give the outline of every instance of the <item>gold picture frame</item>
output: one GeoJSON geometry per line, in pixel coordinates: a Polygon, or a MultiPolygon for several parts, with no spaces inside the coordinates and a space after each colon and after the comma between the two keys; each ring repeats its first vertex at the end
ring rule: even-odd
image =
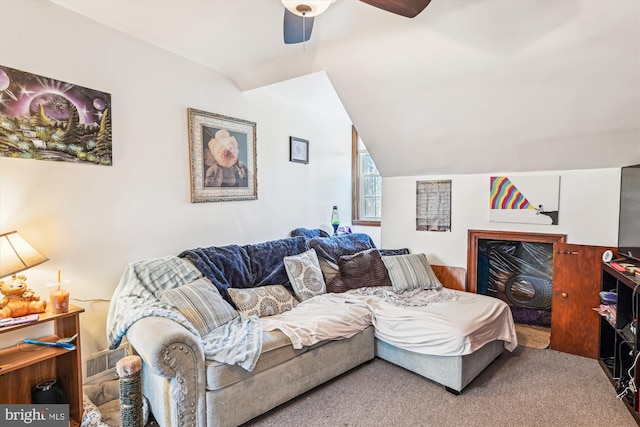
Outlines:
{"type": "Polygon", "coordinates": [[[188,117],[191,172],[191,203],[229,201],[256,200],[258,196],[257,191],[257,180],[256,123],[250,121],[188,108],[188,117]]]}

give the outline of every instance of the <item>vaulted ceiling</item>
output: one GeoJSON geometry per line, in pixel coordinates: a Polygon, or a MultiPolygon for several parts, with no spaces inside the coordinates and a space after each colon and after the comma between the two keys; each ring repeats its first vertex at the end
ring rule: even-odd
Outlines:
{"type": "Polygon", "coordinates": [[[640,1],[631,0],[435,0],[414,19],[397,16],[355,0],[336,0],[325,13],[315,18],[311,40],[305,44],[284,45],[282,33],[284,8],[279,0],[127,0],[51,0],[102,23],[207,66],[230,77],[242,91],[266,88],[318,109],[344,107],[365,142],[383,176],[399,176],[582,169],[612,167],[640,163],[640,1]]]}

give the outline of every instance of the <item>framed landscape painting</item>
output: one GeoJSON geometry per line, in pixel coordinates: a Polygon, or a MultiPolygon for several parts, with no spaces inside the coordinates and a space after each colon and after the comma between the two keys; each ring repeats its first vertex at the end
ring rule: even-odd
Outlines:
{"type": "Polygon", "coordinates": [[[193,109],[188,109],[189,136],[191,169],[191,199],[192,203],[207,202],[251,200],[257,199],[256,128],[256,123],[249,121],[193,109]]]}
{"type": "Polygon", "coordinates": [[[83,163],[111,166],[112,160],[111,95],[107,93],[0,65],[0,157],[83,163]]]}

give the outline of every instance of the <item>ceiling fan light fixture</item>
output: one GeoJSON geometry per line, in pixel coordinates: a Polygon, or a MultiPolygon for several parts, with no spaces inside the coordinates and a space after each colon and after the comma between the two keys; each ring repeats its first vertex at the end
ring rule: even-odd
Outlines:
{"type": "Polygon", "coordinates": [[[282,3],[289,11],[298,16],[307,17],[314,17],[319,15],[327,10],[331,4],[335,2],[335,0],[281,0],[282,3]]]}

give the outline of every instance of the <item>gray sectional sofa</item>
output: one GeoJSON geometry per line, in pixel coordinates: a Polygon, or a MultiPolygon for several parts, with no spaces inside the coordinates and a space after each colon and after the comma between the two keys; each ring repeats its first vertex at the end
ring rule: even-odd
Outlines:
{"type": "Polygon", "coordinates": [[[327,342],[308,348],[294,350],[286,336],[278,331],[264,333],[262,354],[254,370],[249,373],[240,367],[205,360],[198,338],[172,320],[156,317],[147,317],[135,323],[127,334],[130,343],[143,359],[143,392],[149,401],[154,417],[161,426],[206,426],[210,427],[237,426],[375,357],[373,327],[368,328],[351,338],[327,342]]]}
{"type": "MultiPolygon", "coordinates": [[[[155,419],[162,427],[175,426],[223,427],[240,425],[305,392],[377,356],[441,383],[453,392],[459,392],[493,360],[503,352],[503,341],[496,341],[469,355],[457,357],[427,356],[398,348],[376,339],[372,325],[346,339],[324,341],[295,350],[286,334],[279,331],[262,331],[260,356],[252,370],[207,359],[201,338],[193,329],[171,316],[164,315],[151,296],[142,297],[138,291],[129,292],[129,296],[124,295],[125,281],[131,280],[127,272],[114,296],[108,320],[108,332],[114,348],[125,333],[130,344],[143,360],[143,391],[150,404],[155,419]],[[134,297],[133,308],[124,305],[134,297]],[[131,318],[131,312],[142,313],[131,318]]],[[[336,237],[307,234],[252,245],[199,248],[182,252],[178,258],[209,279],[230,303],[228,288],[247,288],[277,283],[290,286],[282,257],[299,254],[313,247],[321,255],[336,262],[340,257],[376,247],[368,236],[356,234],[336,237]]],[[[174,267],[168,267],[171,273],[148,273],[148,282],[162,282],[161,287],[179,286],[193,279],[191,273],[176,273],[174,267]]]]}

